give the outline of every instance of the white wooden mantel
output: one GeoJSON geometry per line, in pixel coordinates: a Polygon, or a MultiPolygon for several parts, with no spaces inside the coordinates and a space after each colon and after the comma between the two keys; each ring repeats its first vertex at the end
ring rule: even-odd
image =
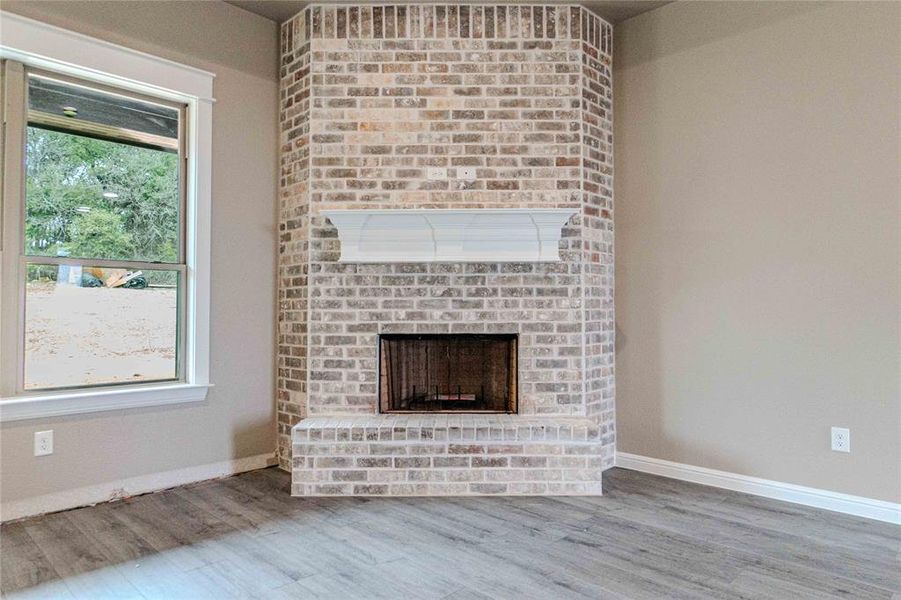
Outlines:
{"type": "Polygon", "coordinates": [[[518,208],[514,209],[461,209],[325,210],[320,212],[336,227],[341,245],[340,263],[427,262],[556,262],[560,260],[559,250],[562,228],[579,209],[540,209],[518,208]]]}

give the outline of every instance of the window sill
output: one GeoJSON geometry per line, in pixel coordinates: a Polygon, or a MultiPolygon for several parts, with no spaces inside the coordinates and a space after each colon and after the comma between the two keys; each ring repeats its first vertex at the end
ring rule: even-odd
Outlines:
{"type": "Polygon", "coordinates": [[[204,401],[211,384],[169,384],[143,387],[118,388],[36,395],[25,395],[0,399],[0,422],[6,422],[135,408],[199,402],[204,401]]]}

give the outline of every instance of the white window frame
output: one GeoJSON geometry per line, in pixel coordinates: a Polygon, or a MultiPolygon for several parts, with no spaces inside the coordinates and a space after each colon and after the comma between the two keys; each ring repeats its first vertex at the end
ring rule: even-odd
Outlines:
{"type": "MultiPolygon", "coordinates": [[[[0,353],[16,347],[16,357],[0,356],[0,422],[14,421],[131,408],[205,401],[210,386],[209,369],[210,246],[212,115],[214,74],[0,10],[3,32],[0,42],[0,58],[16,61],[28,66],[187,105],[187,177],[185,227],[186,292],[184,378],[178,382],[17,393],[15,372],[22,358],[18,322],[20,298],[16,294],[0,293],[0,353]]],[[[3,237],[0,253],[0,287],[18,289],[18,266],[23,248],[8,247],[7,235],[3,237]]],[[[10,215],[8,200],[21,203],[21,194],[4,193],[9,186],[21,186],[22,165],[7,166],[4,156],[2,215],[10,215]]],[[[23,100],[5,97],[3,102],[23,100]]],[[[23,209],[16,205],[15,213],[23,209]]]]}

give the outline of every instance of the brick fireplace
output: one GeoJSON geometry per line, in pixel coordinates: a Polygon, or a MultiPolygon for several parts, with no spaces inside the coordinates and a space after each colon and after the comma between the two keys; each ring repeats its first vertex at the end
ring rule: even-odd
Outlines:
{"type": "Polygon", "coordinates": [[[296,495],[600,494],[601,471],[612,466],[614,442],[614,369],[611,25],[577,5],[311,5],[282,26],[278,394],[279,455],[281,467],[292,470],[296,495]],[[542,249],[541,260],[441,260],[366,259],[367,254],[339,239],[340,211],[505,211],[570,209],[556,249],[542,249]],[[498,373],[473,375],[476,363],[462,367],[457,384],[433,374],[424,390],[394,381],[402,412],[386,410],[383,345],[395,335],[434,340],[453,335],[515,340],[504,403],[496,402],[498,373]]]}

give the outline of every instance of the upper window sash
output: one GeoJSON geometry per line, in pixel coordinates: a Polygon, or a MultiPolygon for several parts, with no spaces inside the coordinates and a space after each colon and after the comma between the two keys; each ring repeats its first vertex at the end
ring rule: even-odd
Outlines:
{"type": "MultiPolygon", "coordinates": [[[[74,77],[25,67],[26,81],[27,125],[68,135],[81,136],[148,149],[149,152],[161,151],[177,154],[176,195],[177,226],[176,231],[176,254],[171,260],[158,256],[70,256],[75,258],[126,261],[135,263],[136,268],[143,264],[186,264],[185,246],[187,234],[186,221],[186,192],[190,184],[187,153],[188,112],[186,103],[180,103],[89,82],[74,77]],[[68,102],[79,110],[74,117],[66,116],[60,109],[68,102]],[[145,131],[127,128],[131,116],[136,116],[140,120],[135,124],[145,131]],[[159,106],[158,114],[147,113],[159,106]],[[164,125],[157,124],[165,119],[164,125]],[[97,123],[104,120],[108,123],[97,123]]],[[[30,251],[23,233],[22,246],[26,255],[45,258],[50,255],[30,251]]],[[[111,190],[125,193],[131,190],[111,190]]]]}

